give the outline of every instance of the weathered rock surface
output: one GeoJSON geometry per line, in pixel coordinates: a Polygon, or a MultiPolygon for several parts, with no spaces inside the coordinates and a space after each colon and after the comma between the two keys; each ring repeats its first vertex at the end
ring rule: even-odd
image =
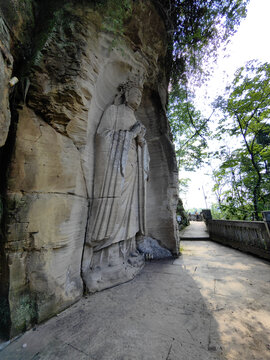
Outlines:
{"type": "Polygon", "coordinates": [[[3,20],[0,17],[0,80],[0,147],[4,145],[7,139],[10,122],[9,96],[9,91],[10,87],[9,82],[11,77],[13,64],[13,58],[10,52],[10,38],[8,30],[3,20]]]}
{"type": "Polygon", "coordinates": [[[33,321],[41,321],[58,312],[81,297],[83,288],[80,272],[81,261],[87,216],[88,203],[86,197],[86,189],[78,150],[70,139],[58,133],[50,126],[38,117],[32,110],[25,107],[19,114],[16,145],[11,165],[7,196],[9,221],[6,247],[9,258],[10,288],[9,293],[9,303],[11,314],[11,320],[15,328],[11,330],[11,334],[23,329],[33,321]]]}
{"type": "Polygon", "coordinates": [[[8,192],[54,193],[75,195],[86,198],[86,186],[82,170],[80,154],[71,139],[58,133],[31,110],[25,106],[19,113],[19,119],[17,129],[15,149],[9,172],[8,192]]]}
{"type": "MultiPolygon", "coordinates": [[[[0,295],[8,300],[10,315],[10,336],[14,335],[62,310],[79,299],[83,291],[82,270],[85,275],[84,281],[89,291],[101,290],[132,278],[143,266],[142,256],[137,253],[135,236],[140,233],[139,227],[131,237],[105,242],[102,250],[88,240],[95,185],[95,163],[98,159],[95,146],[95,137],[104,111],[112,104],[120,86],[137,77],[142,79],[143,90],[141,104],[133,118],[146,128],[145,136],[150,159],[145,205],[146,219],[146,235],[158,240],[159,244],[174,254],[178,254],[178,239],[175,211],[178,199],[177,188],[177,169],[165,109],[167,89],[166,70],[163,65],[166,54],[166,31],[162,20],[150,1],[138,1],[134,9],[133,15],[125,29],[125,35],[114,45],[114,35],[101,30],[102,17],[88,5],[62,5],[60,10],[54,13],[53,19],[44,19],[51,24],[44,26],[46,32],[33,40],[32,58],[27,62],[28,72],[20,84],[22,91],[17,118],[12,119],[17,130],[14,140],[14,148],[6,150],[12,155],[7,174],[7,182],[1,189],[1,195],[5,197],[4,235],[2,242],[5,255],[0,268],[8,285],[8,294],[0,291],[0,295]]],[[[4,105],[6,130],[10,117],[9,113],[7,84],[12,74],[6,59],[0,57],[5,63],[4,72],[0,74],[1,85],[6,91],[0,99],[4,105]]],[[[22,41],[27,38],[27,29],[23,37],[17,34],[18,22],[8,28],[22,41]]],[[[136,214],[140,213],[142,207],[139,200],[137,205],[131,202],[136,214]]],[[[12,41],[14,56],[18,59],[20,55],[12,41]]],[[[29,30],[33,28],[33,18],[29,16],[29,30]]],[[[130,155],[126,157],[129,166],[133,166],[130,155]]],[[[5,38],[7,50],[9,40],[8,32],[5,38]]],[[[137,139],[132,146],[139,146],[137,139]]]]}
{"type": "Polygon", "coordinates": [[[178,200],[178,174],[174,151],[169,135],[169,127],[168,122],[163,104],[165,100],[157,89],[154,91],[146,87],[142,103],[138,111],[138,118],[145,126],[148,131],[146,133],[146,138],[150,155],[150,162],[149,177],[146,206],[147,208],[147,219],[148,235],[153,238],[159,240],[161,244],[175,254],[178,254],[178,228],[176,220],[175,211],[178,200]]]}

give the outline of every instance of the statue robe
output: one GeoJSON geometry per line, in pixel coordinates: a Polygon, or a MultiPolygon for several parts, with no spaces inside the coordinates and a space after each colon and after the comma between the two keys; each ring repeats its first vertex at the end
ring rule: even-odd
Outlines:
{"type": "Polygon", "coordinates": [[[93,198],[87,239],[87,243],[96,251],[115,243],[134,238],[137,233],[145,234],[145,213],[146,181],[148,173],[149,160],[149,156],[146,143],[142,147],[137,144],[134,133],[130,129],[137,121],[134,114],[134,111],[125,105],[112,105],[104,112],[97,130],[95,141],[95,165],[93,198]]]}

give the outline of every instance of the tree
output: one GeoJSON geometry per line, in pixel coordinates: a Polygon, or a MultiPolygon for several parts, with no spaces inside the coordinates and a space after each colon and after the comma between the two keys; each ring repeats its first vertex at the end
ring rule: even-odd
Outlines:
{"type": "Polygon", "coordinates": [[[243,186],[243,171],[237,152],[230,153],[227,149],[227,153],[223,155],[223,161],[219,168],[213,172],[212,176],[215,182],[213,190],[216,195],[218,203],[215,209],[215,214],[219,210],[222,216],[227,219],[235,219],[248,220],[252,218],[252,210],[250,193],[247,188],[243,186]]]}
{"type": "Polygon", "coordinates": [[[168,63],[168,68],[172,85],[177,84],[180,80],[185,82],[195,73],[202,74],[202,63],[207,61],[209,56],[213,57],[221,43],[225,43],[228,38],[234,33],[237,26],[246,15],[246,7],[249,0],[152,0],[153,3],[160,12],[164,19],[167,30],[169,46],[168,63]]]}
{"type": "MultiPolygon", "coordinates": [[[[253,218],[257,220],[261,218],[260,212],[270,204],[270,174],[269,170],[270,152],[270,64],[266,63],[262,64],[255,61],[252,61],[237,70],[235,77],[230,87],[227,88],[228,95],[217,99],[214,106],[222,111],[223,117],[220,121],[218,136],[222,137],[224,133],[228,133],[238,146],[233,149],[229,155],[227,151],[223,157],[223,161],[215,175],[218,178],[230,179],[227,183],[228,188],[222,193],[225,199],[222,204],[227,204],[231,201],[231,207],[240,210],[243,214],[247,210],[249,205],[252,205],[253,218]]],[[[221,183],[216,181],[216,190],[220,188],[221,183]]]]}
{"type": "MultiPolygon", "coordinates": [[[[160,11],[165,20],[168,36],[169,48],[167,60],[168,76],[170,80],[168,116],[173,136],[179,170],[184,169],[192,172],[204,163],[208,156],[207,147],[207,139],[209,135],[208,120],[195,107],[189,85],[192,79],[200,79],[206,75],[201,64],[215,55],[219,45],[227,40],[234,32],[241,19],[246,16],[246,6],[248,1],[242,0],[152,0],[154,4],[160,11]]],[[[181,179],[179,185],[180,189],[186,189],[187,179],[181,179]]]]}
{"type": "Polygon", "coordinates": [[[208,119],[204,118],[200,112],[201,111],[196,110],[191,97],[189,98],[188,92],[185,87],[178,85],[172,89],[169,95],[168,117],[170,124],[174,142],[176,149],[175,149],[179,167],[188,171],[193,171],[202,164],[203,160],[207,157],[207,137],[209,136],[208,119]]]}

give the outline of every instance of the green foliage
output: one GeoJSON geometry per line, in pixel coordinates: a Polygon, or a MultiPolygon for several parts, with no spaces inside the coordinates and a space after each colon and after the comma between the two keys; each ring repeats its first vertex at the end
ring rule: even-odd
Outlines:
{"type": "MultiPolygon", "coordinates": [[[[194,171],[208,158],[207,145],[207,138],[210,134],[208,123],[209,119],[204,118],[200,112],[195,107],[193,103],[193,98],[192,94],[188,92],[186,88],[177,84],[171,90],[169,96],[169,103],[167,115],[169,120],[175,146],[176,154],[179,170],[194,171]]],[[[180,188],[184,193],[187,188],[189,179],[180,179],[180,188]]]]}
{"type": "Polygon", "coordinates": [[[211,207],[211,214],[213,219],[218,220],[224,219],[223,215],[218,204],[212,204],[211,207]]]}
{"type": "Polygon", "coordinates": [[[33,299],[31,298],[29,294],[22,294],[19,298],[19,302],[17,305],[13,315],[13,319],[12,319],[14,324],[18,330],[19,331],[25,331],[25,330],[30,327],[28,326],[34,322],[36,318],[36,313],[33,299]]]}
{"type": "Polygon", "coordinates": [[[229,95],[217,99],[214,106],[222,111],[223,117],[220,121],[217,137],[221,138],[224,134],[228,133],[238,146],[231,150],[224,148],[219,152],[218,156],[222,158],[222,163],[218,169],[214,172],[215,185],[214,190],[216,192],[220,208],[226,217],[244,219],[252,218],[257,220],[261,219],[261,211],[266,210],[270,204],[270,172],[269,168],[270,156],[270,125],[269,121],[270,113],[270,64],[267,63],[261,64],[253,60],[236,71],[234,82],[227,90],[229,95]]]}
{"type": "Polygon", "coordinates": [[[235,202],[233,197],[229,195],[229,198],[225,198],[225,199],[224,203],[220,204],[212,204],[211,209],[212,218],[218,220],[224,219],[227,220],[252,220],[252,215],[251,217],[252,212],[249,205],[249,210],[247,205],[247,208],[242,208],[234,205],[238,202],[235,202]]]}
{"type": "Polygon", "coordinates": [[[183,204],[182,200],[180,198],[178,201],[176,213],[178,215],[181,217],[181,221],[179,225],[179,228],[182,229],[190,224],[189,222],[188,215],[185,210],[183,204]]]}
{"type": "Polygon", "coordinates": [[[114,34],[114,40],[112,46],[113,48],[117,42],[121,41],[121,38],[124,34],[124,25],[126,20],[131,16],[133,8],[133,0],[124,0],[120,1],[110,0],[101,0],[96,2],[96,10],[103,15],[103,19],[102,26],[103,30],[107,31],[114,34]]]}
{"type": "Polygon", "coordinates": [[[171,42],[172,58],[172,83],[177,84],[180,79],[185,79],[189,78],[191,73],[201,73],[202,69],[201,64],[207,60],[209,56],[213,56],[220,44],[225,42],[234,32],[241,19],[246,16],[246,6],[249,0],[152,0],[164,17],[171,42]]]}
{"type": "MultiPolygon", "coordinates": [[[[241,19],[246,16],[246,7],[248,0],[171,0],[153,0],[153,3],[159,8],[165,19],[169,37],[171,39],[170,48],[171,68],[170,77],[171,81],[169,98],[168,115],[174,142],[179,170],[194,171],[204,163],[206,162],[209,156],[207,140],[210,135],[208,124],[211,116],[207,119],[195,107],[193,101],[193,95],[187,86],[188,82],[196,74],[202,75],[204,72],[201,66],[209,56],[215,54],[220,43],[226,41],[234,32],[241,19]]],[[[181,179],[180,188],[183,192],[187,190],[187,183],[185,179],[181,179]]]]}
{"type": "Polygon", "coordinates": [[[202,208],[190,208],[192,209],[188,209],[187,212],[187,213],[192,214],[196,214],[196,213],[200,214],[202,212],[202,208]]]}
{"type": "Polygon", "coordinates": [[[182,194],[186,194],[188,192],[189,182],[192,180],[189,178],[180,178],[179,181],[179,192],[182,194]]]}

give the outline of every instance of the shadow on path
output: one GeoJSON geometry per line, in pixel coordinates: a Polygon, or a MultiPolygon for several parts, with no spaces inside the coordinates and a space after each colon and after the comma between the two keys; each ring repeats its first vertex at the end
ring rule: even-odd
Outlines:
{"type": "Polygon", "coordinates": [[[142,272],[132,281],[82,299],[78,303],[47,322],[28,332],[5,348],[0,354],[1,360],[72,360],[76,359],[89,360],[210,360],[218,359],[235,360],[270,360],[270,263],[265,261],[209,241],[182,241],[183,255],[175,260],[148,263],[142,272]]]}
{"type": "Polygon", "coordinates": [[[56,317],[28,332],[5,348],[0,354],[1,360],[13,359],[28,360],[84,359],[93,360],[194,360],[203,360],[222,359],[217,324],[207,307],[195,281],[189,273],[180,266],[173,265],[173,261],[149,262],[145,267],[142,273],[132,281],[82,299],[82,300],[56,317]]]}

